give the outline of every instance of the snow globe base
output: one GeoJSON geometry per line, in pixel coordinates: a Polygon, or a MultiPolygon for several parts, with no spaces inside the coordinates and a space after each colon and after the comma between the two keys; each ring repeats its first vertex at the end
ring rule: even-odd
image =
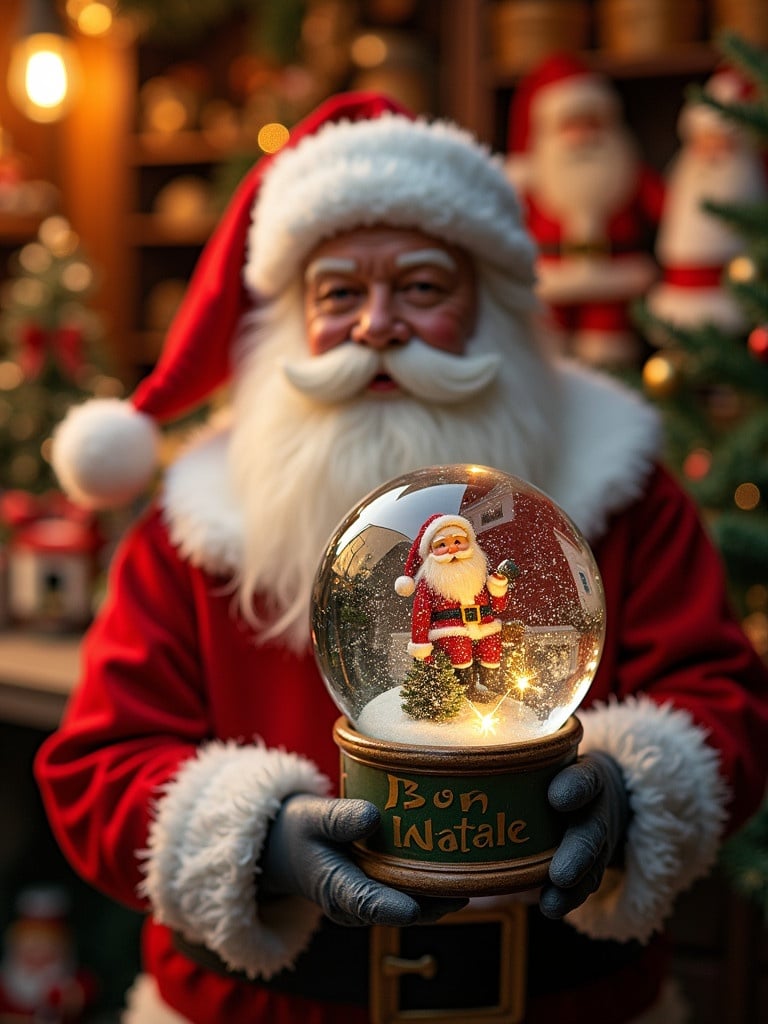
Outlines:
{"type": "Polygon", "coordinates": [[[546,880],[549,863],[562,837],[565,822],[548,807],[547,792],[550,781],[564,767],[575,760],[583,729],[574,715],[554,734],[516,743],[469,747],[421,747],[374,738],[358,732],[344,715],[335,722],[334,738],[341,755],[341,794],[346,797],[367,799],[381,811],[381,825],[372,836],[356,845],[355,855],[362,869],[372,878],[412,894],[438,896],[476,896],[509,894],[536,888],[546,880]]]}

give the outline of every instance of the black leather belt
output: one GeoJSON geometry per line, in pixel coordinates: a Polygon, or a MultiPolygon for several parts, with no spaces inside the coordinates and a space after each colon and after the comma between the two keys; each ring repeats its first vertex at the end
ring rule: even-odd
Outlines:
{"type": "Polygon", "coordinates": [[[492,613],[492,609],[490,605],[468,605],[458,608],[444,609],[436,611],[431,614],[431,621],[455,620],[466,622],[479,622],[483,616],[487,616],[492,613]]]}
{"type": "MultiPolygon", "coordinates": [[[[514,937],[510,944],[504,941],[498,913],[480,914],[461,925],[462,911],[438,924],[401,929],[342,928],[325,919],[307,949],[299,956],[294,968],[284,970],[267,980],[249,980],[243,972],[230,971],[215,953],[174,933],[174,945],[180,953],[203,968],[238,981],[321,1002],[373,1006],[372,995],[380,1002],[382,993],[376,990],[377,963],[381,961],[383,974],[388,974],[394,959],[398,1006],[402,1012],[427,1011],[447,1007],[468,1012],[484,1007],[483,1019],[550,1023],[560,999],[565,1007],[575,992],[582,992],[610,978],[622,994],[622,1014],[635,1004],[638,1013],[653,1000],[658,984],[658,970],[647,965],[659,961],[659,949],[634,942],[621,943],[588,939],[566,924],[546,920],[535,907],[516,905],[526,919],[527,940],[522,950],[514,937]],[[511,977],[512,997],[521,994],[529,1009],[527,1016],[494,1016],[492,1010],[499,1005],[500,992],[511,977]],[[395,957],[386,945],[397,932],[395,957]]],[[[595,1018],[608,1022],[612,1011],[609,1006],[595,1018]]]]}

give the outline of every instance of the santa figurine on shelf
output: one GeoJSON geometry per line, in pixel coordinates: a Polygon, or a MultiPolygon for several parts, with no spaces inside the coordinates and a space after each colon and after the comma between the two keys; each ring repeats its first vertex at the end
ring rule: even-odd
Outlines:
{"type": "Polygon", "coordinates": [[[658,273],[651,255],[653,236],[663,205],[663,180],[643,160],[622,116],[620,101],[612,83],[571,55],[555,54],[547,58],[519,84],[510,113],[508,173],[523,198],[528,229],[538,243],[538,294],[546,306],[548,326],[557,346],[586,362],[611,367],[634,364],[640,353],[640,342],[628,316],[631,301],[645,294],[658,273]]]}
{"type": "MultiPolygon", "coordinates": [[[[727,288],[724,278],[729,262],[743,253],[744,243],[738,233],[722,218],[706,209],[706,201],[721,203],[757,203],[767,195],[764,159],[755,142],[744,129],[698,98],[684,104],[678,123],[680,149],[671,164],[667,179],[666,196],[656,244],[656,253],[663,272],[662,280],[650,290],[648,308],[658,318],[678,326],[690,328],[711,324],[722,330],[737,333],[746,329],[747,323],[741,306],[727,288]]],[[[723,104],[748,100],[749,85],[736,70],[724,69],[716,72],[705,85],[704,92],[723,104]]]]}
{"type": "Polygon", "coordinates": [[[479,682],[485,689],[492,690],[500,668],[502,648],[502,624],[497,614],[507,609],[510,573],[504,564],[495,572],[489,574],[486,555],[478,544],[472,524],[464,517],[457,515],[434,514],[423,524],[409,552],[403,575],[396,580],[395,589],[400,596],[414,595],[411,638],[407,652],[418,661],[430,661],[436,646],[444,650],[461,682],[472,692],[475,685],[474,668],[479,665],[479,682]]]}
{"type": "Polygon", "coordinates": [[[77,966],[73,944],[73,937],[67,920],[68,900],[66,893],[55,887],[35,887],[22,891],[17,901],[17,916],[6,932],[4,954],[0,968],[0,1022],[29,1022],[33,1024],[73,1024],[83,1019],[83,1014],[95,997],[94,982],[91,976],[77,966]]]}

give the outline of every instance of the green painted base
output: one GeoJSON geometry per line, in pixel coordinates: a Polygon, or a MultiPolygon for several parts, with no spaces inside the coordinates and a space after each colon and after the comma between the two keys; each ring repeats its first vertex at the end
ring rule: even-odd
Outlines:
{"type": "Polygon", "coordinates": [[[341,791],[344,796],[370,800],[381,810],[381,825],[373,835],[355,846],[358,861],[369,876],[414,894],[462,896],[501,895],[538,887],[546,879],[549,862],[562,837],[564,821],[550,809],[546,796],[548,785],[558,771],[575,760],[583,729],[574,716],[555,735],[515,744],[467,748],[445,747],[418,747],[374,739],[357,732],[343,716],[335,723],[334,738],[341,752],[341,791]]]}

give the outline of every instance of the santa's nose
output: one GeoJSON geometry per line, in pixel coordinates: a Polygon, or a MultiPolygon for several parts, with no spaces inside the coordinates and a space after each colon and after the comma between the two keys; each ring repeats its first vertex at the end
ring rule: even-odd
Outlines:
{"type": "Polygon", "coordinates": [[[381,349],[391,346],[404,344],[410,339],[411,331],[407,324],[396,315],[395,300],[390,288],[382,284],[375,284],[370,289],[365,301],[359,311],[357,321],[350,332],[352,340],[376,349],[381,349]]]}

